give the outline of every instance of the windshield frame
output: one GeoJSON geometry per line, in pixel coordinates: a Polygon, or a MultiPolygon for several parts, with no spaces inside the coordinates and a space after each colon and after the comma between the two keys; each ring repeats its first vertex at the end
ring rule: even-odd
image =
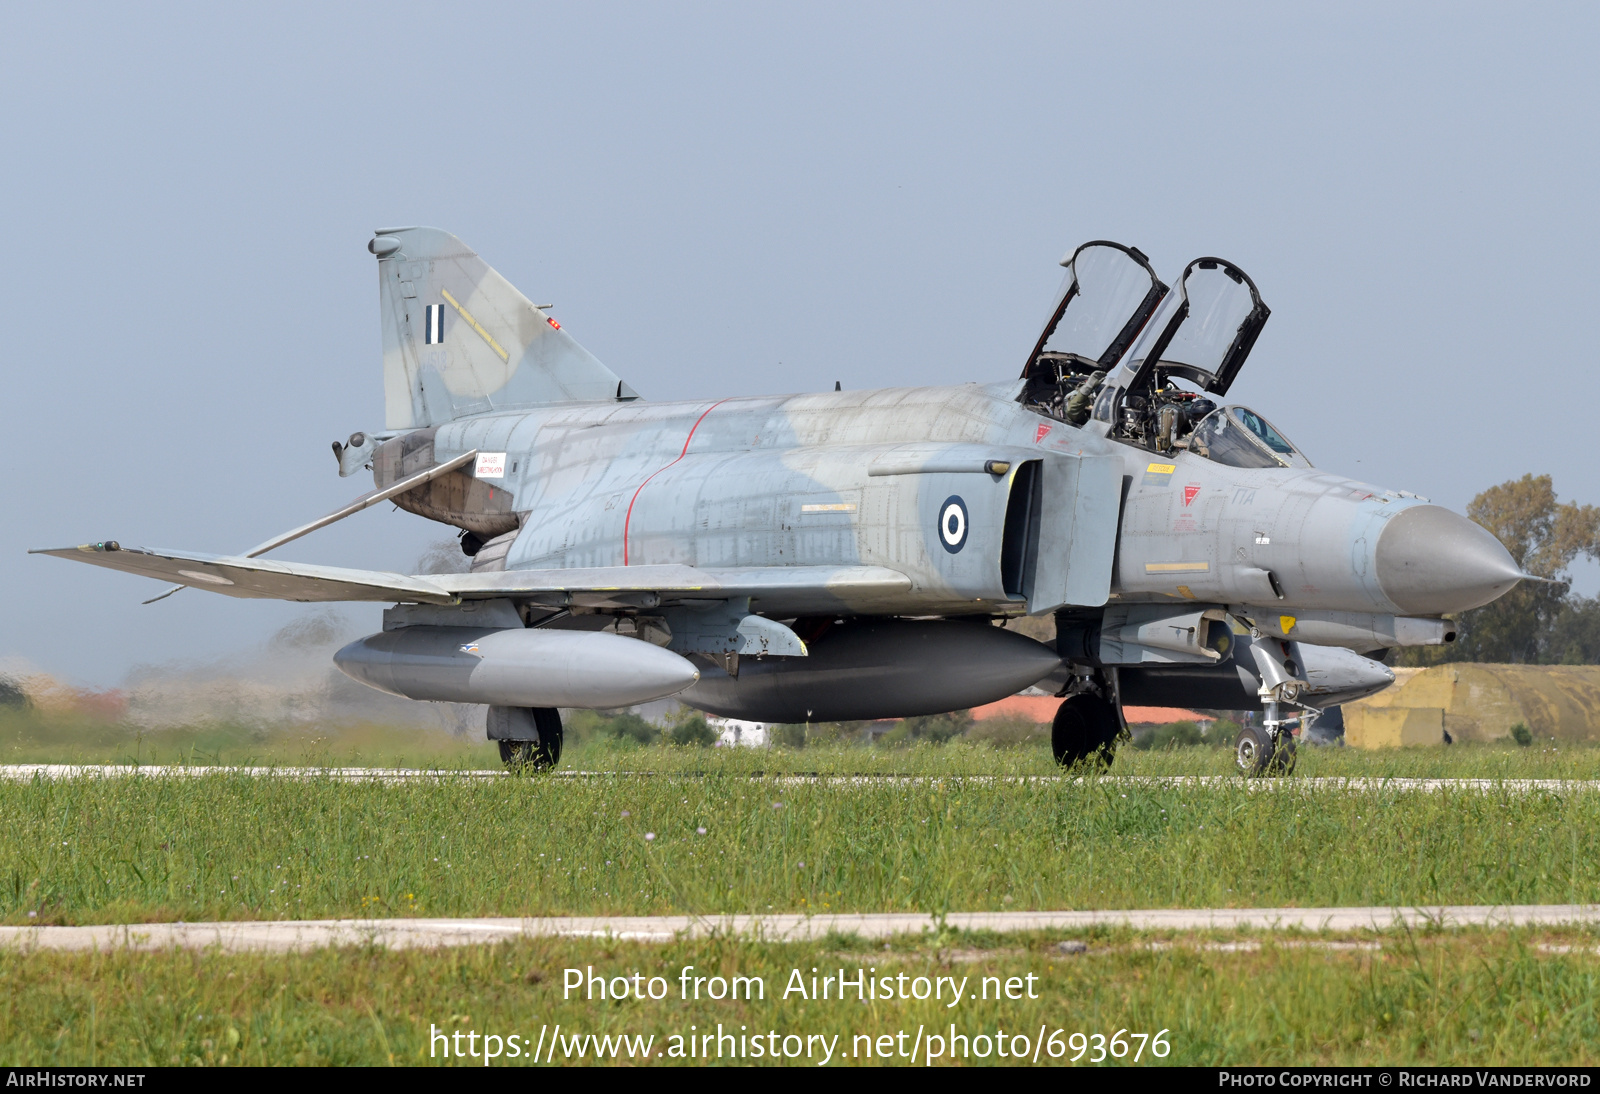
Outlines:
{"type": "Polygon", "coordinates": [[[1188,449],[1193,454],[1225,466],[1248,468],[1313,468],[1311,462],[1284,432],[1258,412],[1241,404],[1228,404],[1215,409],[1197,424],[1190,435],[1188,449]],[[1206,439],[1208,431],[1225,436],[1229,445],[1237,451],[1242,444],[1251,457],[1244,461],[1224,457],[1212,451],[1206,439]],[[1287,447],[1288,451],[1279,450],[1257,430],[1242,419],[1243,414],[1250,415],[1287,447]]]}

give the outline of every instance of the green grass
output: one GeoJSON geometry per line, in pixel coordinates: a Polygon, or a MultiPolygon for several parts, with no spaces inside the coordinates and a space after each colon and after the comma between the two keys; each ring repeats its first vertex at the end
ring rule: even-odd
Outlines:
{"type": "Polygon", "coordinates": [[[31,710],[0,707],[0,764],[66,763],[81,764],[144,764],[415,767],[460,769],[499,766],[498,751],[477,732],[472,738],[459,738],[440,730],[363,723],[331,726],[247,726],[222,723],[152,729],[71,715],[42,714],[31,710]]]}
{"type": "MultiPolygon", "coordinates": [[[[0,763],[181,764],[200,766],[374,766],[448,770],[500,768],[498,750],[475,729],[463,738],[438,730],[370,724],[260,727],[218,724],[150,730],[69,716],[50,716],[0,706],[0,763]]],[[[959,738],[940,744],[917,740],[869,746],[844,740],[814,740],[807,747],[730,750],[637,741],[612,735],[612,720],[587,712],[570,713],[562,770],[743,773],[758,772],[893,773],[932,775],[1057,775],[1045,734],[1012,746],[996,746],[986,740],[959,738]]],[[[1307,746],[1300,748],[1298,776],[1600,779],[1600,745],[1558,745],[1544,740],[1526,748],[1509,743],[1379,751],[1307,746]]],[[[1143,749],[1123,745],[1112,768],[1114,774],[1219,775],[1236,773],[1231,749],[1202,746],[1143,749]]]]}
{"type": "Polygon", "coordinates": [[[1325,791],[1293,781],[1275,793],[1251,792],[1242,780],[1209,787],[1149,787],[1113,780],[991,780],[953,776],[908,782],[750,778],[738,756],[717,770],[717,753],[700,753],[711,772],[697,777],[633,775],[477,779],[454,776],[390,785],[221,773],[188,778],[96,777],[0,784],[0,919],[9,923],[407,915],[437,916],[1074,908],[1600,902],[1600,868],[1591,851],[1600,820],[1600,793],[1325,791]]]}
{"type": "MultiPolygon", "coordinates": [[[[1600,829],[1600,792],[1325,792],[1294,778],[1264,794],[1235,779],[1210,787],[1152,787],[1119,780],[992,779],[1057,773],[1043,746],[996,747],[964,740],[878,748],[837,742],[798,749],[728,750],[639,743],[578,722],[563,766],[605,775],[463,778],[450,770],[499,766],[486,742],[373,726],[298,731],[209,726],[134,735],[121,726],[0,715],[0,761],[438,767],[439,778],[394,785],[218,772],[189,778],[92,777],[0,783],[0,922],[23,924],[274,918],[1158,907],[1600,902],[1592,833],[1600,829]],[[923,775],[916,781],[785,780],[795,772],[923,775]]],[[[1171,1064],[1596,1063],[1600,961],[1595,932],[1480,931],[1382,935],[1380,952],[1304,949],[1264,935],[1188,936],[1153,952],[1148,933],[1098,931],[1086,956],[1063,956],[1048,937],[953,936],[882,946],[849,939],[784,946],[726,938],[650,945],[555,939],[430,952],[347,949],[296,955],[0,953],[0,1062],[34,1064],[427,1063],[430,1026],[530,1036],[559,1022],[571,1033],[669,1034],[711,1024],[850,1038],[956,1024],[960,1033],[1170,1031],[1171,1064]],[[957,1013],[923,1002],[592,1003],[559,998],[564,967],[675,976],[683,965],[763,975],[776,992],[792,968],[873,965],[882,973],[1042,977],[1042,999],[971,1003],[957,1013]],[[1263,940],[1260,952],[1210,952],[1201,943],[1219,937],[1263,940]]],[[[1532,745],[1372,752],[1304,749],[1298,775],[1600,778],[1600,749],[1532,745]]],[[[1117,774],[1231,774],[1229,752],[1200,747],[1121,751],[1117,774]]]]}
{"type": "Polygon", "coordinates": [[[564,1035],[653,1035],[652,1053],[667,1050],[673,1034],[714,1031],[836,1036],[834,1064],[910,1061],[852,1058],[868,1038],[905,1031],[908,1049],[917,1031],[1037,1037],[1040,1027],[1061,1035],[1166,1032],[1170,1056],[1140,1064],[1304,1064],[1595,1065],[1600,1037],[1600,965],[1593,933],[1501,931],[1383,936],[1381,950],[1329,952],[1266,936],[1258,952],[1215,952],[1191,936],[1154,951],[1147,936],[1115,931],[1087,934],[1088,953],[1064,956],[1046,935],[1008,940],[948,938],[897,943],[891,952],[848,939],[786,946],[723,938],[656,945],[587,940],[543,940],[438,951],[329,950],[286,956],[161,953],[0,954],[0,1060],[12,1065],[321,1064],[483,1063],[430,1056],[433,1029],[536,1038],[559,1023],[564,1035]],[[791,970],[830,969],[872,967],[880,975],[969,977],[971,991],[986,977],[1036,976],[1036,999],[942,1003],[781,999],[791,970]],[[672,986],[662,1002],[564,1000],[565,969],[592,967],[601,975],[659,975],[672,986]],[[766,981],[765,1001],[678,999],[679,970],[688,964],[700,975],[758,975],[766,981]],[[1566,954],[1540,948],[1553,940],[1575,948],[1566,954]]]}

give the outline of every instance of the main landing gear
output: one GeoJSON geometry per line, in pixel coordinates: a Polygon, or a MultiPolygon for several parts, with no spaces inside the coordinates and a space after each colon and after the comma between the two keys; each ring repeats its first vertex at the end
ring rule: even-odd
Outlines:
{"type": "Polygon", "coordinates": [[[552,708],[524,708],[490,707],[488,718],[489,736],[497,742],[503,763],[514,772],[549,770],[559,763],[563,739],[563,728],[559,711],[552,708]]]}
{"type": "Polygon", "coordinates": [[[1057,763],[1066,768],[1090,763],[1100,768],[1109,767],[1113,760],[1117,739],[1122,730],[1121,720],[1115,707],[1105,698],[1092,692],[1081,692],[1067,697],[1059,707],[1052,724],[1052,750],[1057,763]]]}

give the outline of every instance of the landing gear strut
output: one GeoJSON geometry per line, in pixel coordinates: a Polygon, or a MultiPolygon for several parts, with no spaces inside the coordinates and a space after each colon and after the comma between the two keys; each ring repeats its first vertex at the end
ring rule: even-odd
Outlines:
{"type": "Polygon", "coordinates": [[[502,761],[511,771],[541,771],[555,767],[560,759],[563,737],[563,727],[558,710],[551,708],[513,708],[491,707],[489,713],[490,736],[497,741],[502,761]]]}
{"type": "Polygon", "coordinates": [[[1110,701],[1089,691],[1067,696],[1059,707],[1052,724],[1052,751],[1057,762],[1065,768],[1090,762],[1101,768],[1109,767],[1114,757],[1116,741],[1121,731],[1121,720],[1110,701]]]}

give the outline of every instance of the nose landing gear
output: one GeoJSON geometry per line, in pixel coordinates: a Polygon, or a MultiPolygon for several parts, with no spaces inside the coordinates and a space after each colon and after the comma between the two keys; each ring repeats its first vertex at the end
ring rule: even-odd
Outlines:
{"type": "Polygon", "coordinates": [[[1293,771],[1297,759],[1294,739],[1287,729],[1280,729],[1275,735],[1264,728],[1249,726],[1241,730],[1236,743],[1236,762],[1241,772],[1247,776],[1286,775],[1293,771]]]}
{"type": "MultiPolygon", "coordinates": [[[[1280,693],[1290,691],[1289,685],[1271,689],[1262,696],[1265,716],[1261,727],[1248,726],[1242,729],[1236,743],[1236,762],[1241,773],[1247,776],[1270,776],[1287,775],[1293,772],[1296,762],[1296,744],[1290,728],[1290,720],[1282,717],[1280,693]]],[[[1321,712],[1305,708],[1313,714],[1321,712]]]]}

